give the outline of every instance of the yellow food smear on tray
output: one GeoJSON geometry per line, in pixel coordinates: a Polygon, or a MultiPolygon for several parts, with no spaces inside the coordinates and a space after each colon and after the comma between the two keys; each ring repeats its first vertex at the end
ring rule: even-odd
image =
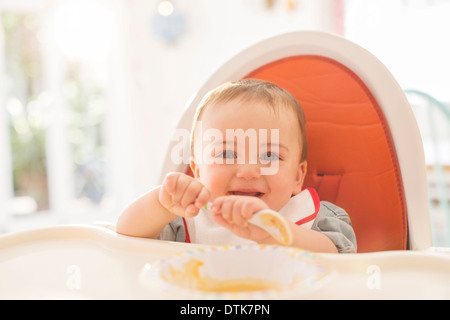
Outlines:
{"type": "Polygon", "coordinates": [[[180,271],[170,266],[170,277],[162,277],[168,282],[172,284],[191,289],[212,292],[239,292],[252,291],[265,290],[279,288],[279,284],[263,279],[250,277],[221,280],[206,276],[202,276],[200,273],[200,267],[205,263],[197,259],[192,258],[186,262],[180,271]]]}
{"type": "Polygon", "coordinates": [[[288,231],[283,223],[279,220],[275,218],[272,214],[268,213],[261,213],[259,217],[263,225],[276,228],[280,233],[281,237],[281,242],[285,244],[290,244],[292,240],[293,239],[290,239],[288,231]]]}

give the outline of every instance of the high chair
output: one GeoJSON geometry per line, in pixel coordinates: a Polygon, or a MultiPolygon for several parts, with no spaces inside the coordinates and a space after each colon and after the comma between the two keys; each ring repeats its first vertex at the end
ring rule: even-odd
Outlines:
{"type": "MultiPolygon", "coordinates": [[[[256,44],[238,54],[216,71],[190,100],[177,127],[190,130],[196,108],[203,96],[210,90],[227,81],[245,78],[259,78],[273,82],[288,90],[297,98],[304,109],[307,121],[308,157],[308,171],[305,181],[305,187],[315,187],[321,200],[329,201],[345,209],[351,218],[358,242],[358,252],[410,249],[414,250],[430,248],[432,244],[427,199],[426,170],[422,142],[416,121],[404,93],[392,75],[378,59],[361,47],[341,37],[321,32],[301,31],[279,35],[256,44]]],[[[160,180],[170,171],[189,172],[189,164],[185,161],[176,164],[171,160],[172,148],[180,142],[175,138],[169,146],[160,180]]]]}
{"type": "MultiPolygon", "coordinates": [[[[416,123],[403,93],[386,68],[368,52],[343,38],[316,32],[296,32],[275,37],[255,45],[239,54],[219,69],[193,97],[181,119],[178,133],[190,130],[195,109],[201,98],[207,91],[226,81],[247,77],[258,77],[273,81],[291,91],[305,108],[308,123],[307,132],[310,145],[306,186],[315,187],[323,200],[329,200],[343,207],[351,217],[357,237],[359,252],[394,250],[361,254],[341,254],[305,255],[305,269],[299,270],[300,280],[306,279],[307,286],[288,285],[295,299],[449,299],[450,293],[448,289],[450,262],[449,249],[432,248],[428,215],[424,156],[416,123]],[[330,266],[331,276],[322,283],[308,277],[324,270],[321,260],[330,266]],[[378,270],[382,270],[382,287],[378,270]]],[[[164,300],[186,298],[162,285],[158,266],[169,258],[178,257],[184,254],[192,260],[193,252],[214,252],[216,248],[208,249],[194,244],[126,236],[109,229],[111,224],[101,226],[83,225],[50,226],[0,235],[0,299],[149,299],[164,300]]],[[[180,151],[180,139],[175,139],[169,148],[161,179],[170,171],[188,172],[188,161],[172,162],[173,150],[180,151]]],[[[236,272],[232,261],[227,261],[224,272],[236,272]]],[[[201,292],[202,297],[210,298],[209,292],[201,292]]],[[[278,298],[284,288],[276,288],[278,298]]],[[[188,141],[184,139],[185,149],[189,150],[188,141]]],[[[295,251],[289,250],[289,255],[295,255],[295,251]]],[[[189,299],[195,291],[189,290],[189,299]]],[[[179,308],[173,311],[180,314],[179,308]]]]}

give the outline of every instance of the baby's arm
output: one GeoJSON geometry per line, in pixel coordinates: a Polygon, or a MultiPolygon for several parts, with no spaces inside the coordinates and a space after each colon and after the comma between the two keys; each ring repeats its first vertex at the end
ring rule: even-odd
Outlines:
{"type": "Polygon", "coordinates": [[[161,232],[165,225],[178,217],[160,204],[158,197],[162,186],[158,186],[141,196],[130,204],[120,215],[116,224],[116,232],[130,236],[152,238],[156,238],[161,232]]]}
{"type": "MultiPolygon", "coordinates": [[[[307,250],[315,252],[332,253],[339,253],[334,243],[327,236],[322,233],[318,231],[302,227],[292,222],[288,222],[290,223],[293,236],[293,241],[290,246],[296,247],[307,250]]],[[[265,244],[274,243],[274,238],[265,240],[268,242],[260,242],[265,244]]]]}
{"type": "MultiPolygon", "coordinates": [[[[260,198],[241,196],[224,196],[216,199],[213,204],[211,210],[216,213],[214,218],[216,222],[241,237],[255,241],[261,244],[279,244],[277,241],[261,228],[248,222],[252,215],[260,210],[269,208],[260,198]]],[[[290,246],[301,248],[307,250],[318,252],[338,253],[337,249],[333,242],[325,235],[320,232],[299,226],[292,222],[289,223],[293,236],[293,241],[290,246]]]]}
{"type": "Polygon", "coordinates": [[[196,215],[201,207],[206,204],[210,196],[209,191],[199,182],[191,177],[181,173],[170,173],[166,177],[162,185],[151,190],[130,204],[120,215],[116,225],[116,232],[131,236],[151,238],[156,238],[167,224],[180,216],[185,217],[192,217],[196,215]]]}

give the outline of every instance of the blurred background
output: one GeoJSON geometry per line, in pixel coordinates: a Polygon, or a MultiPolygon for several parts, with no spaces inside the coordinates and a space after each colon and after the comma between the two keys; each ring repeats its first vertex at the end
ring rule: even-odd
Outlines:
{"type": "Polygon", "coordinates": [[[298,30],[319,30],[341,35],[368,49],[384,63],[404,89],[418,120],[425,148],[428,173],[429,199],[434,241],[436,246],[450,246],[450,59],[450,1],[438,0],[152,0],[0,0],[0,181],[0,233],[47,225],[70,223],[115,222],[120,211],[137,196],[155,186],[169,140],[187,101],[217,68],[238,52],[259,41],[284,32],[298,30]]]}

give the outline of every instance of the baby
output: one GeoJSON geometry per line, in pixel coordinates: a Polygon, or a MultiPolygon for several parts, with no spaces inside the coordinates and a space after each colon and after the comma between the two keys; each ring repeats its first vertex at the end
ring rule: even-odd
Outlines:
{"type": "Polygon", "coordinates": [[[319,202],[315,190],[302,188],[307,169],[307,148],[304,113],[298,102],[290,93],[274,84],[263,80],[247,79],[224,84],[207,94],[198,107],[191,134],[191,158],[190,165],[194,177],[181,173],[168,173],[161,185],[151,190],[132,203],[121,213],[116,226],[117,232],[127,235],[208,244],[232,244],[245,243],[278,244],[266,231],[247,221],[258,211],[269,208],[279,212],[288,219],[293,236],[292,246],[319,252],[356,252],[356,241],[349,217],[343,210],[327,202],[319,202]],[[212,203],[209,211],[202,209],[208,202],[212,203]]]}

